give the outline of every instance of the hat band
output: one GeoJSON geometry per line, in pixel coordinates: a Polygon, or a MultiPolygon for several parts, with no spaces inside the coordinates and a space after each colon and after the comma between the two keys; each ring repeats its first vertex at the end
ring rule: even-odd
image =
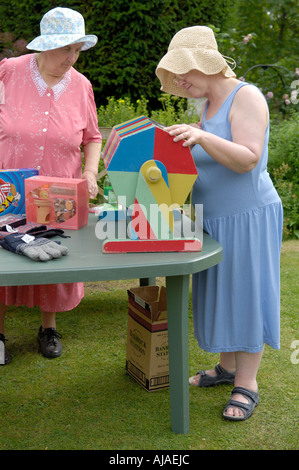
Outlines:
{"type": "Polygon", "coordinates": [[[231,66],[232,70],[234,70],[236,66],[236,62],[233,58],[223,55],[222,56],[229,65],[231,66]]]}

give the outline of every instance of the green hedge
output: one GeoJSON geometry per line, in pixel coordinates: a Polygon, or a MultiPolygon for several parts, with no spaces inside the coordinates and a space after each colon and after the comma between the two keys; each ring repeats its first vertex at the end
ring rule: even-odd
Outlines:
{"type": "MultiPolygon", "coordinates": [[[[150,100],[150,106],[154,108],[160,93],[160,82],[155,76],[155,69],[160,59],[164,54],[173,35],[181,28],[196,24],[207,24],[211,23],[220,28],[224,27],[229,16],[229,10],[232,0],[157,0],[115,0],[111,2],[104,0],[93,0],[78,1],[64,0],[63,6],[72,8],[82,13],[85,19],[87,32],[95,34],[100,38],[97,46],[85,53],[81,54],[76,67],[91,80],[94,88],[96,101],[98,106],[106,103],[106,98],[112,96],[119,98],[127,96],[136,101],[142,94],[150,100]]],[[[11,32],[14,36],[14,41],[22,38],[29,41],[39,34],[39,26],[41,18],[44,13],[57,5],[57,1],[41,0],[1,0],[0,7],[0,32],[11,32]]]]}
{"type": "Polygon", "coordinates": [[[284,237],[295,237],[299,238],[299,114],[294,111],[289,119],[273,125],[270,130],[269,153],[268,169],[277,190],[282,200],[284,208],[284,237]]]}

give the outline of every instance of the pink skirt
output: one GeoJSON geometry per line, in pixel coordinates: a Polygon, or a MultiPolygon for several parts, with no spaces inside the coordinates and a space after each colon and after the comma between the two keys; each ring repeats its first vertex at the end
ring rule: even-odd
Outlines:
{"type": "Polygon", "coordinates": [[[56,284],[26,286],[22,286],[0,287],[0,303],[3,303],[7,306],[25,306],[30,307],[39,306],[42,311],[47,312],[58,312],[71,310],[79,304],[84,295],[84,283],[78,283],[56,284]]]}

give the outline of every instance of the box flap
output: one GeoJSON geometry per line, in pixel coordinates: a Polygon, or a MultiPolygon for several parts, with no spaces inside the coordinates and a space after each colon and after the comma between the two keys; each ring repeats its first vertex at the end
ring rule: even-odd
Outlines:
{"type": "Polygon", "coordinates": [[[139,304],[142,308],[146,310],[150,313],[150,317],[153,322],[159,320],[166,320],[167,316],[166,288],[163,285],[162,287],[156,286],[145,286],[143,287],[131,288],[128,294],[133,294],[135,302],[139,304]]]}

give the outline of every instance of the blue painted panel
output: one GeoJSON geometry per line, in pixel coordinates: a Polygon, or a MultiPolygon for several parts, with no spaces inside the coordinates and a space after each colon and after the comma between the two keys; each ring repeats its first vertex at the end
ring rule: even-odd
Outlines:
{"type": "Polygon", "coordinates": [[[109,171],[115,171],[138,172],[144,162],[150,159],[153,159],[155,135],[155,128],[150,128],[122,138],[112,158],[108,167],[109,171]]]}

